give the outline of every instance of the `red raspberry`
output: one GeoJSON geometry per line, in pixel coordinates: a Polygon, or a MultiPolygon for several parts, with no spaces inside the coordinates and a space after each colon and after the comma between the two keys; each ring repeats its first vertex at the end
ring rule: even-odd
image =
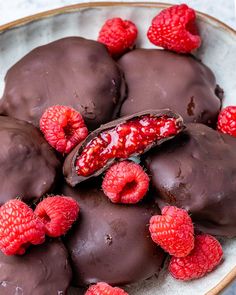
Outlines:
{"type": "Polygon", "coordinates": [[[112,287],[106,283],[102,282],[101,282],[94,285],[90,286],[85,295],[129,295],[125,291],[117,287],[112,287]]]}
{"type": "Polygon", "coordinates": [[[120,203],[131,204],[139,202],[145,195],[148,189],[149,185],[149,177],[144,171],[141,166],[132,162],[124,161],[115,164],[108,170],[105,176],[102,184],[102,188],[104,192],[113,203],[120,203]]]}
{"type": "Polygon", "coordinates": [[[98,41],[106,45],[107,48],[111,55],[117,56],[122,54],[130,49],[134,46],[135,41],[137,37],[138,32],[136,27],[135,24],[128,20],[123,20],[120,18],[114,18],[106,21],[99,33],[98,41]]]}
{"type": "Polygon", "coordinates": [[[220,111],[218,118],[217,128],[220,132],[228,134],[232,136],[236,137],[236,106],[229,106],[220,111]]]}
{"type": "Polygon", "coordinates": [[[188,256],[179,258],[175,257],[172,257],[169,266],[169,270],[173,277],[177,279],[183,280],[185,281],[194,279],[202,277],[213,270],[220,262],[223,256],[223,252],[222,248],[220,244],[212,235],[203,234],[196,236],[195,241],[195,248],[188,256]]]}
{"type": "Polygon", "coordinates": [[[61,106],[57,105],[48,108],[41,117],[40,122],[40,128],[49,144],[56,149],[59,153],[68,153],[79,143],[88,136],[88,130],[80,113],[74,109],[67,106],[61,106]]]}
{"type": "Polygon", "coordinates": [[[9,201],[3,205],[0,209],[0,248],[3,253],[7,255],[24,254],[30,243],[35,245],[43,243],[45,239],[45,230],[44,225],[38,217],[34,214],[33,210],[20,200],[15,199],[9,201]]]}
{"type": "Polygon", "coordinates": [[[195,11],[187,6],[185,3],[180,5],[175,5],[163,10],[152,20],[152,24],[149,28],[147,35],[150,41],[155,45],[180,53],[187,53],[197,48],[201,45],[201,39],[198,34],[198,30],[195,22],[196,16],[195,11]]]}
{"type": "Polygon", "coordinates": [[[194,247],[194,230],[192,221],[186,210],[171,206],[167,206],[162,209],[162,215],[158,215],[154,216],[150,219],[150,226],[149,228],[151,235],[153,241],[158,244],[167,252],[171,255],[178,257],[183,257],[188,255],[194,247]]]}
{"type": "Polygon", "coordinates": [[[78,216],[79,210],[79,206],[77,202],[73,198],[69,197],[61,196],[53,196],[43,199],[37,206],[35,210],[35,214],[40,217],[45,225],[45,230],[47,235],[51,237],[58,237],[66,233],[70,228],[78,216]]]}

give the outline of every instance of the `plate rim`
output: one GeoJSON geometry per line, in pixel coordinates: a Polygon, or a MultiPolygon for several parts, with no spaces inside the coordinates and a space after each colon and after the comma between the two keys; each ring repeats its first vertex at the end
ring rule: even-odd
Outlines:
{"type": "MultiPolygon", "coordinates": [[[[7,23],[0,26],[0,34],[12,29],[26,25],[32,22],[44,19],[58,15],[66,13],[74,12],[79,11],[82,9],[104,7],[122,7],[126,6],[133,7],[159,8],[166,8],[173,5],[169,3],[155,2],[126,2],[128,1],[120,2],[108,2],[91,2],[81,3],[59,7],[54,9],[47,10],[42,12],[30,15],[7,23]]],[[[236,279],[236,266],[227,273],[225,277],[218,282],[218,284],[208,291],[205,295],[216,295],[225,290],[234,279],[236,279]]],[[[236,39],[236,30],[218,19],[212,16],[202,12],[196,10],[197,16],[201,19],[212,22],[219,27],[223,29],[228,33],[233,35],[236,39]]]]}
{"type": "MultiPolygon", "coordinates": [[[[43,19],[49,17],[61,14],[66,13],[74,12],[79,10],[89,8],[108,7],[113,6],[120,7],[124,6],[137,7],[147,7],[166,8],[173,5],[169,3],[155,2],[126,2],[128,1],[121,2],[117,2],[105,1],[103,2],[87,2],[64,6],[34,14],[9,22],[0,26],[0,34],[10,29],[13,29],[17,27],[22,26],[31,22],[43,19]]],[[[218,19],[212,16],[202,12],[196,10],[197,16],[206,20],[209,20],[235,36],[236,38],[236,30],[218,19]]]]}

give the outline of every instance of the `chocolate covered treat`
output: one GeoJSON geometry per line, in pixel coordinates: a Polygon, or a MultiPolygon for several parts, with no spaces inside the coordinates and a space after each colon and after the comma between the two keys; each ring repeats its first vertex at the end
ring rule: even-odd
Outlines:
{"type": "Polygon", "coordinates": [[[216,83],[214,75],[210,69],[200,62],[191,56],[177,54],[163,50],[153,49],[137,49],[124,55],[119,61],[119,63],[124,72],[128,88],[128,95],[121,108],[120,115],[123,116],[132,114],[139,111],[143,111],[149,109],[155,109],[168,108],[178,113],[183,117],[185,122],[198,122],[210,125],[215,125],[221,104],[221,100],[217,97],[217,93],[222,99],[222,93],[216,83]]]}
{"type": "Polygon", "coordinates": [[[169,110],[149,110],[138,113],[115,120],[103,125],[99,128],[91,133],[83,142],[77,145],[67,157],[64,163],[63,170],[67,182],[72,186],[73,186],[91,177],[98,176],[112,165],[117,160],[122,160],[134,156],[139,156],[154,146],[159,145],[165,141],[170,139],[183,130],[184,126],[182,118],[178,115],[169,110]]]}
{"type": "Polygon", "coordinates": [[[79,188],[72,188],[66,185],[63,188],[63,194],[73,197],[79,202],[80,208],[80,214],[78,222],[74,225],[71,231],[66,235],[66,245],[70,253],[74,279],[73,280],[73,285],[78,286],[104,281],[113,285],[127,284],[148,278],[153,275],[158,273],[162,264],[164,256],[162,250],[156,245],[151,240],[148,228],[149,219],[154,214],[159,214],[159,210],[156,204],[146,196],[144,201],[138,205],[120,205],[111,203],[101,190],[101,183],[97,183],[93,182],[80,184],[79,188]]]}
{"type": "Polygon", "coordinates": [[[154,149],[149,155],[146,160],[148,171],[151,176],[152,184],[156,190],[158,203],[161,207],[167,204],[174,205],[185,209],[190,212],[192,218],[197,228],[204,232],[216,235],[220,235],[230,237],[236,236],[236,204],[235,200],[236,192],[236,138],[218,132],[202,124],[188,124],[186,131],[179,135],[169,143],[165,143],[160,149],[154,149]]]}
{"type": "Polygon", "coordinates": [[[68,254],[64,246],[61,242],[55,240],[39,246],[32,246],[24,256],[7,256],[0,252],[0,294],[3,295],[59,295],[65,295],[70,283],[72,274],[68,259],[68,254]]]}
{"type": "Polygon", "coordinates": [[[51,43],[47,45],[36,48],[24,57],[9,70],[5,78],[5,89],[0,107],[0,112],[7,115],[30,122],[37,126],[39,125],[39,119],[47,107],[54,105],[65,105],[73,107],[81,113],[86,123],[90,129],[95,129],[101,124],[110,120],[115,106],[119,105],[122,101],[125,88],[123,80],[123,75],[115,62],[111,58],[104,45],[98,42],[78,37],[69,37],[51,43]]]}
{"type": "Polygon", "coordinates": [[[0,116],[0,136],[1,140],[0,159],[0,205],[13,198],[19,197],[24,201],[28,203],[35,201],[46,193],[50,191],[54,185],[57,177],[58,169],[60,170],[60,163],[53,150],[45,140],[40,132],[32,125],[26,122],[7,117],[0,116]]]}

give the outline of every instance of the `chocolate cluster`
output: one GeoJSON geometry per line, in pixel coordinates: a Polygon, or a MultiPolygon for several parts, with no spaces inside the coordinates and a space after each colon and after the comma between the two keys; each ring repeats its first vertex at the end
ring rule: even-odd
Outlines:
{"type": "Polygon", "coordinates": [[[208,233],[231,237],[236,235],[236,226],[235,222],[236,206],[234,199],[236,191],[236,170],[234,166],[236,139],[227,135],[223,135],[207,126],[215,126],[218,114],[221,107],[222,91],[217,85],[214,75],[209,68],[192,56],[175,54],[164,50],[152,49],[136,49],[123,55],[117,62],[113,60],[104,46],[98,42],[78,37],[68,37],[34,49],[13,66],[6,74],[4,94],[0,103],[0,136],[1,140],[0,163],[0,204],[18,196],[31,205],[40,198],[52,192],[70,196],[78,201],[80,208],[80,216],[74,226],[63,239],[64,247],[61,241],[49,241],[43,245],[31,248],[23,257],[7,257],[0,253],[0,294],[9,294],[45,294],[66,294],[69,285],[82,286],[101,281],[105,281],[112,285],[133,283],[158,274],[164,259],[164,254],[160,248],[152,242],[148,229],[148,224],[152,215],[161,213],[159,207],[169,204],[184,208],[190,213],[199,230],[208,233]],[[151,181],[152,186],[142,202],[135,205],[112,204],[101,190],[101,175],[117,158],[110,159],[104,166],[88,176],[79,175],[76,161],[87,145],[102,132],[144,115],[173,118],[179,131],[167,138],[153,141],[142,150],[129,156],[138,156],[141,163],[146,165],[151,181]],[[66,181],[59,177],[62,171],[62,161],[45,140],[38,129],[40,117],[47,108],[54,105],[64,105],[72,107],[81,113],[90,132],[89,136],[68,155],[64,162],[64,173],[66,181]]]}

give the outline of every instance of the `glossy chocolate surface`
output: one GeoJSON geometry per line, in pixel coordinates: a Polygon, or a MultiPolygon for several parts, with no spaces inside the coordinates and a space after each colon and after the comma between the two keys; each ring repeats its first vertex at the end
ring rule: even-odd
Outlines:
{"type": "Polygon", "coordinates": [[[157,194],[157,201],[161,207],[167,204],[169,204],[184,208],[189,211],[196,227],[204,232],[216,235],[220,235],[230,237],[236,236],[236,204],[235,200],[236,192],[236,138],[218,132],[202,124],[187,124],[187,130],[168,143],[164,143],[160,149],[154,149],[150,154],[146,160],[148,171],[151,176],[152,184],[156,190],[157,194]]]}
{"type": "Polygon", "coordinates": [[[162,50],[154,49],[137,49],[126,54],[119,60],[119,64],[124,72],[128,90],[128,96],[121,108],[121,116],[129,115],[139,111],[143,111],[149,109],[155,109],[168,108],[175,112],[179,113],[183,118],[185,122],[200,122],[210,125],[214,125],[217,119],[217,115],[220,109],[221,103],[220,99],[216,96],[215,92],[222,97],[222,93],[216,83],[214,75],[210,69],[189,55],[182,55],[162,50]]]}
{"type": "Polygon", "coordinates": [[[68,254],[63,244],[56,240],[44,244],[30,247],[24,256],[7,256],[0,252],[0,295],[66,295],[71,279],[71,270],[68,259],[68,254]]]}
{"type": "Polygon", "coordinates": [[[162,251],[157,245],[153,243],[150,237],[148,227],[149,220],[152,215],[160,212],[156,204],[152,201],[148,201],[147,196],[144,203],[137,205],[122,205],[111,203],[101,190],[101,183],[91,182],[79,185],[79,188],[72,188],[67,185],[63,186],[63,194],[73,197],[79,202],[80,208],[80,214],[79,219],[70,232],[66,235],[66,245],[70,253],[74,279],[72,283],[76,286],[85,285],[102,281],[106,282],[113,285],[127,284],[145,279],[159,272],[164,256],[162,251]]]}
{"type": "MultiPolygon", "coordinates": [[[[165,116],[168,118],[172,118],[176,119],[176,124],[179,128],[178,132],[181,132],[184,128],[183,119],[177,114],[167,109],[161,110],[149,110],[141,112],[128,116],[115,120],[103,125],[99,128],[90,133],[86,139],[81,143],[75,147],[67,157],[64,163],[63,172],[67,182],[72,186],[74,186],[79,183],[91,177],[94,177],[99,175],[109,168],[114,162],[117,158],[110,159],[105,166],[97,171],[91,175],[86,177],[81,175],[78,175],[76,171],[76,160],[83,150],[86,145],[99,134],[104,131],[110,129],[119,125],[119,124],[127,122],[133,119],[141,117],[145,115],[151,115],[156,117],[160,117],[165,116]]],[[[172,136],[154,141],[153,143],[147,146],[143,153],[144,153],[153,147],[159,145],[165,141],[174,137],[172,136]]],[[[132,154],[132,156],[137,156],[137,154],[132,154]]]]}
{"type": "Polygon", "coordinates": [[[5,79],[5,89],[2,100],[0,104],[0,112],[19,119],[25,120],[38,126],[40,117],[47,107],[54,105],[65,105],[73,107],[81,113],[86,123],[90,129],[95,129],[101,124],[107,122],[111,119],[114,109],[122,100],[125,87],[123,80],[123,75],[115,62],[108,53],[104,45],[98,42],[78,37],[68,37],[37,48],[32,51],[15,64],[7,73],[5,79]]]}
{"type": "Polygon", "coordinates": [[[54,152],[37,128],[26,122],[7,117],[0,116],[0,137],[1,141],[0,158],[0,204],[2,204],[10,199],[19,197],[24,201],[28,203],[35,201],[52,189],[57,179],[58,172],[60,169],[61,165],[54,152]]]}

